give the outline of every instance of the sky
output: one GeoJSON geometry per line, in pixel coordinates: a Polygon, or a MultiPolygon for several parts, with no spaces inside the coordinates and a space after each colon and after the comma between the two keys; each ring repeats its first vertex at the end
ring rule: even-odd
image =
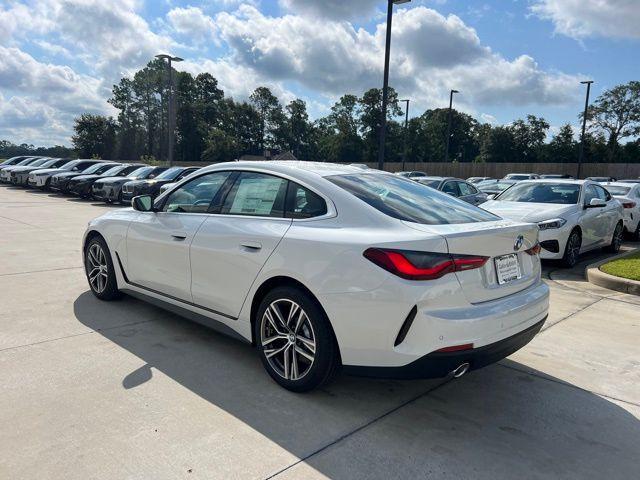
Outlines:
{"type": "MultiPolygon", "coordinates": [[[[107,102],[113,84],[142,67],[158,53],[169,53],[186,59],[175,67],[195,74],[207,71],[216,77],[226,94],[242,101],[258,86],[266,85],[285,103],[297,97],[306,101],[312,119],[324,116],[343,93],[361,94],[368,88],[381,87],[387,2],[374,0],[23,0],[0,0],[0,139],[46,146],[70,143],[74,118],[82,113],[116,114],[107,102]]],[[[392,32],[390,83],[401,97],[412,99],[410,116],[418,115],[428,108],[447,107],[449,90],[456,88],[455,107],[485,122],[504,125],[529,114],[546,117],[554,132],[567,121],[576,127],[585,96],[581,80],[594,79],[593,97],[618,84],[639,79],[640,41],[640,0],[415,0],[395,7],[392,32]]]]}

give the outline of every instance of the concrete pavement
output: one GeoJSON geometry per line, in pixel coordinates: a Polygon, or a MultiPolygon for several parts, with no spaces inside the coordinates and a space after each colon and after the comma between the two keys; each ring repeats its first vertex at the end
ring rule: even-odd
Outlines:
{"type": "Polygon", "coordinates": [[[572,272],[547,264],[545,274],[552,290],[551,316],[545,328],[528,347],[502,362],[453,381],[381,381],[341,376],[325,390],[298,396],[279,388],[267,377],[253,349],[133,298],[107,303],[97,301],[89,291],[81,268],[80,239],[87,221],[110,207],[44,193],[0,186],[0,386],[0,478],[106,479],[245,478],[307,479],[410,478],[640,478],[640,299],[586,284],[580,270],[602,254],[591,254],[572,272]]]}

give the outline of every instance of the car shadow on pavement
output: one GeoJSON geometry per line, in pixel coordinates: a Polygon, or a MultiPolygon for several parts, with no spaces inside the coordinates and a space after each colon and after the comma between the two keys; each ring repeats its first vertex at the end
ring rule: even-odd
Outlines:
{"type": "MultiPolygon", "coordinates": [[[[309,478],[309,468],[332,478],[424,478],[428,476],[457,478],[639,478],[638,449],[640,442],[640,421],[619,404],[509,360],[466,375],[458,380],[389,381],[340,376],[332,385],[308,394],[293,394],[277,386],[266,374],[254,348],[128,296],[117,302],[100,302],[88,290],[74,301],[74,313],[79,322],[140,359],[142,366],[115,380],[128,391],[153,381],[157,371],[239,420],[304,461],[290,467],[291,478],[309,478]]],[[[216,433],[234,444],[233,431],[216,433]]],[[[274,467],[265,477],[289,466],[274,467]]],[[[202,445],[207,439],[197,438],[192,445],[202,445]]],[[[245,452],[260,461],[260,452],[245,452]]]]}

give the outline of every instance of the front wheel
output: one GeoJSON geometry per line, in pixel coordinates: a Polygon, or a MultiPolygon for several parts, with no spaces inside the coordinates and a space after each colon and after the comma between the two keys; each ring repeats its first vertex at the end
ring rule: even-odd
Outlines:
{"type": "Polygon", "coordinates": [[[320,307],[305,291],[291,287],[278,287],[267,294],[260,304],[254,324],[256,341],[263,365],[273,380],[286,389],[296,392],[305,392],[316,388],[330,381],[336,373],[340,364],[338,349],[329,321],[320,307]]]}
{"type": "Polygon", "coordinates": [[[96,236],[90,240],[85,251],[85,271],[92,293],[101,300],[107,301],[116,299],[120,297],[122,293],[118,290],[114,267],[107,245],[102,237],[96,236]]]}
{"type": "Polygon", "coordinates": [[[622,222],[619,222],[616,226],[612,237],[611,244],[607,248],[608,251],[612,253],[618,253],[620,249],[623,239],[623,234],[624,230],[622,222]]]}
{"type": "Polygon", "coordinates": [[[580,252],[581,244],[581,237],[580,233],[576,230],[571,232],[571,233],[567,241],[562,261],[565,267],[571,268],[575,266],[577,263],[580,252]]]}

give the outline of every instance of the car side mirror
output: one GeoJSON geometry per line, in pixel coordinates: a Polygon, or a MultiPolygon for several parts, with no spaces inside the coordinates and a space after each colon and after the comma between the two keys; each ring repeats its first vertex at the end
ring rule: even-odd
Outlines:
{"type": "Polygon", "coordinates": [[[153,207],[153,203],[151,195],[141,195],[133,198],[132,201],[132,206],[134,210],[142,212],[147,212],[152,211],[153,207]]]}
{"type": "Polygon", "coordinates": [[[598,208],[605,207],[607,203],[603,200],[598,198],[594,198],[592,199],[591,199],[589,204],[584,207],[587,208],[598,208]]]}
{"type": "Polygon", "coordinates": [[[487,200],[491,200],[495,199],[497,195],[495,194],[490,194],[488,195],[487,196],[487,200]]]}

